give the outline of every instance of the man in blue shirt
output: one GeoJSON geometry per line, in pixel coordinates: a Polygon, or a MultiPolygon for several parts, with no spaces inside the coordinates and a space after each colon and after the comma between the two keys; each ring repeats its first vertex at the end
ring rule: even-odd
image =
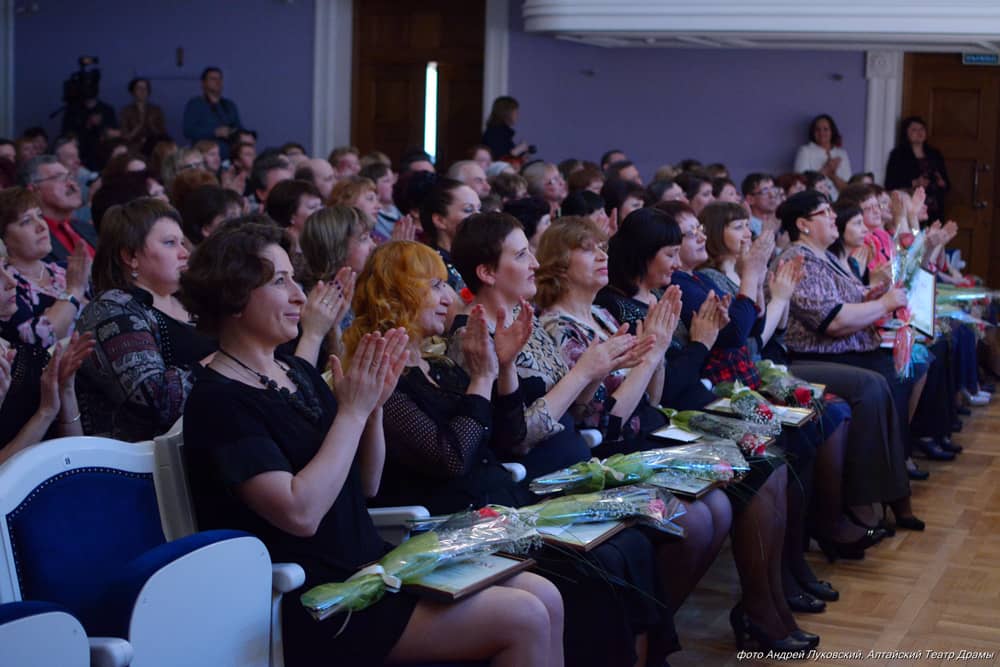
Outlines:
{"type": "Polygon", "coordinates": [[[228,136],[242,126],[238,109],[233,101],[222,97],[223,79],[222,71],[216,67],[207,67],[201,75],[202,95],[190,99],[186,104],[183,117],[183,134],[192,144],[200,140],[214,140],[219,145],[220,155],[223,159],[228,158],[228,136]]]}

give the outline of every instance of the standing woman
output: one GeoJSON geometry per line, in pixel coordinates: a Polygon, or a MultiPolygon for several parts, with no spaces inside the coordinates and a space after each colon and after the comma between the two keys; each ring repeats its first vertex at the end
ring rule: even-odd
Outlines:
{"type": "Polygon", "coordinates": [[[91,261],[84,244],[78,244],[76,250],[68,257],[68,268],[64,269],[54,262],[45,262],[44,258],[52,252],[51,233],[42,215],[38,198],[34,192],[22,187],[14,187],[0,191],[0,236],[7,249],[6,265],[8,273],[17,283],[15,312],[0,320],[0,336],[13,343],[21,343],[47,348],[71,333],[79,311],[85,302],[85,293],[90,279],[91,261]]]}
{"type": "Polygon", "coordinates": [[[927,126],[921,117],[912,116],[902,120],[897,145],[890,153],[886,170],[885,186],[887,190],[906,189],[924,187],[927,195],[926,202],[929,220],[944,220],[944,200],[950,188],[950,184],[943,156],[939,151],[927,144],[927,126]]]}
{"type": "Polygon", "coordinates": [[[809,127],[808,142],[798,149],[794,165],[794,171],[801,174],[807,171],[815,171],[820,173],[832,182],[838,191],[846,187],[852,174],[849,156],[842,146],[842,137],[836,124],[829,114],[821,114],[813,119],[809,127]]]}
{"type": "Polygon", "coordinates": [[[131,150],[139,153],[148,154],[152,147],[151,143],[167,135],[163,110],[158,106],[148,102],[151,91],[151,84],[147,78],[133,78],[128,85],[128,92],[132,95],[133,101],[121,109],[121,129],[123,138],[127,141],[131,150]]]}
{"type": "Polygon", "coordinates": [[[525,142],[515,144],[514,139],[515,131],[513,126],[517,123],[519,112],[519,103],[515,98],[508,96],[501,96],[494,100],[490,114],[486,122],[486,127],[482,137],[482,144],[488,147],[495,161],[500,160],[510,162],[519,166],[524,155],[529,152],[529,144],[525,142]]]}
{"type": "Polygon", "coordinates": [[[149,197],[109,209],[104,215],[94,273],[95,299],[83,310],[78,325],[80,332],[92,332],[98,347],[81,369],[78,385],[85,431],[90,434],[110,434],[115,438],[130,441],[146,440],[165,432],[180,416],[193,382],[192,369],[215,350],[216,342],[195,331],[187,311],[175,295],[188,258],[178,213],[166,203],[149,197]]]}

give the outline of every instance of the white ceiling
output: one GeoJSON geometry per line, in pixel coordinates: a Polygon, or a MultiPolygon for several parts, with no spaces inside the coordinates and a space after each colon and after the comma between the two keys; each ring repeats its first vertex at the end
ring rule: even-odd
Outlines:
{"type": "Polygon", "coordinates": [[[1000,53],[1000,0],[823,0],[769,0],[765,2],[726,0],[524,0],[522,10],[526,30],[586,44],[607,47],[661,47],[803,49],[931,51],[982,53],[1000,53]]]}

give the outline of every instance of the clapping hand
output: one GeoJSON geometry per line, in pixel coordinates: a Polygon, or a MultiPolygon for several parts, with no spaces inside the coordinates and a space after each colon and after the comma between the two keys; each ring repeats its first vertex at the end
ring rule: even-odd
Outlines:
{"type": "Polygon", "coordinates": [[[729,324],[728,306],[711,290],[698,311],[693,314],[689,331],[689,337],[692,342],[699,342],[709,349],[713,347],[721,330],[729,324]]]}
{"type": "Polygon", "coordinates": [[[655,341],[651,338],[638,339],[634,336],[628,333],[628,324],[623,324],[616,333],[605,341],[591,343],[577,360],[573,370],[580,369],[591,382],[601,380],[615,370],[634,367],[639,364],[652,347],[655,341]]]}
{"type": "Polygon", "coordinates": [[[672,285],[665,292],[662,298],[650,307],[645,319],[637,325],[637,332],[640,338],[650,338],[654,341],[648,354],[648,358],[662,361],[663,357],[668,349],[680,317],[681,307],[681,297],[680,290],[676,285],[672,285]]]}
{"type": "Polygon", "coordinates": [[[462,340],[462,354],[465,361],[465,367],[471,379],[486,379],[492,382],[499,375],[499,363],[496,350],[485,319],[485,309],[480,303],[471,310],[462,340]]]}
{"type": "Polygon", "coordinates": [[[399,330],[392,330],[384,336],[377,332],[365,334],[360,341],[351,360],[350,365],[345,374],[339,358],[335,355],[330,355],[330,367],[333,378],[333,390],[340,404],[340,411],[344,413],[352,413],[365,420],[392,392],[385,393],[388,383],[394,386],[402,369],[399,358],[399,330]]]}
{"type": "Polygon", "coordinates": [[[406,214],[399,218],[393,228],[390,239],[394,241],[412,241],[416,239],[418,224],[410,214],[406,214]]]}
{"type": "Polygon", "coordinates": [[[330,283],[319,281],[309,294],[302,312],[301,321],[303,336],[322,338],[339,324],[350,307],[356,276],[350,267],[342,267],[330,283]]]}
{"type": "Polygon", "coordinates": [[[66,279],[66,290],[81,300],[90,282],[92,264],[92,260],[83,242],[78,242],[67,260],[66,279]]]}
{"type": "Polygon", "coordinates": [[[506,323],[507,313],[506,308],[501,307],[496,314],[497,322],[494,338],[494,344],[499,365],[504,366],[513,363],[517,355],[530,338],[533,328],[532,307],[525,299],[520,300],[520,312],[508,327],[506,323]]]}
{"type": "Polygon", "coordinates": [[[770,274],[769,289],[772,299],[789,300],[793,294],[795,288],[804,275],[804,257],[800,255],[791,260],[783,260],[779,261],[775,271],[770,274]]]}

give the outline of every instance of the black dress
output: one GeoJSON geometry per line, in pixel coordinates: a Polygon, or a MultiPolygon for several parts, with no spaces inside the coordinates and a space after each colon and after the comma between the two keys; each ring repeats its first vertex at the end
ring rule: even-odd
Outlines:
{"type": "Polygon", "coordinates": [[[911,146],[907,144],[893,149],[890,153],[886,169],[885,186],[887,190],[908,189],[912,187],[912,182],[919,177],[925,177],[929,182],[926,188],[926,202],[929,220],[945,220],[944,202],[950,187],[950,183],[943,155],[937,150],[925,144],[924,149],[925,157],[921,159],[916,157],[911,146]],[[945,185],[939,186],[937,180],[939,174],[945,185]]]}
{"type": "Polygon", "coordinates": [[[367,512],[357,464],[351,468],[341,492],[312,537],[296,537],[277,528],[242,503],[235,488],[258,474],[271,471],[299,472],[314,458],[337,412],[336,401],[317,371],[304,361],[291,357],[282,359],[291,367],[290,375],[304,403],[318,407],[318,418],[314,420],[279,391],[255,388],[226,378],[210,369],[201,370],[184,412],[185,460],[200,529],[232,528],[251,532],[266,544],[273,562],[298,562],[307,574],[304,587],[282,599],[282,612],[285,665],[314,665],[322,658],[329,664],[368,666],[381,664],[404,630],[418,600],[406,593],[388,594],[371,608],[352,614],[342,634],[336,636],[346,618],[342,613],[317,623],[299,602],[299,595],[315,585],[345,580],[362,567],[380,558],[390,548],[378,535],[367,512]]]}
{"type": "MultiPolygon", "coordinates": [[[[523,440],[524,419],[521,391],[489,401],[484,398],[465,394],[470,380],[466,372],[446,358],[429,359],[432,384],[418,368],[407,369],[384,409],[386,464],[377,504],[425,505],[433,513],[451,513],[493,502],[518,507],[534,500],[523,484],[514,483],[509,473],[501,466],[493,449],[504,450],[505,444],[523,440]]],[[[564,643],[567,665],[631,665],[634,661],[634,636],[647,630],[669,634],[673,629],[654,596],[658,588],[652,545],[642,530],[626,529],[585,555],[568,554],[545,547],[529,554],[539,563],[538,571],[560,589],[566,611],[564,643]]]]}
{"type": "Polygon", "coordinates": [[[49,359],[47,352],[39,346],[21,344],[16,346],[16,355],[11,365],[11,384],[0,408],[0,448],[5,447],[19,432],[37,411],[40,400],[40,376],[49,359]]]}

